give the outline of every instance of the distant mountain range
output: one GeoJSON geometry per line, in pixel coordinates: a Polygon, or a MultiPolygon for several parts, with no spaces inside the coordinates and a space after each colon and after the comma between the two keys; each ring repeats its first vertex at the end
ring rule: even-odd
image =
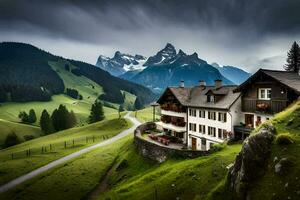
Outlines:
{"type": "Polygon", "coordinates": [[[236,67],[228,66],[220,67],[217,63],[209,64],[204,60],[200,59],[196,53],[188,55],[181,50],[177,52],[175,48],[172,44],[168,43],[165,47],[154,55],[149,57],[148,60],[145,56],[137,55],[133,56],[116,52],[113,58],[103,57],[105,56],[99,56],[96,66],[97,66],[107,71],[113,75],[133,82],[141,84],[151,89],[157,93],[161,93],[166,87],[178,85],[181,80],[184,80],[186,86],[190,86],[198,84],[199,80],[205,80],[207,85],[212,85],[216,79],[221,79],[224,84],[239,84],[248,78],[250,74],[236,67]]]}
{"type": "Polygon", "coordinates": [[[236,84],[238,84],[238,85],[242,83],[251,76],[251,73],[246,72],[243,70],[237,67],[231,66],[222,66],[222,67],[216,63],[212,63],[211,65],[218,69],[222,75],[230,80],[236,84]]]}
{"type": "MultiPolygon", "coordinates": [[[[16,102],[41,101],[47,101],[51,100],[51,96],[57,94],[62,94],[66,91],[65,79],[59,76],[59,73],[64,72],[68,78],[72,77],[74,83],[82,81],[81,77],[90,80],[101,87],[103,91],[99,98],[108,102],[119,104],[124,103],[124,91],[136,96],[142,104],[146,104],[152,102],[156,97],[151,90],[143,86],[111,75],[107,72],[93,65],[78,61],[67,59],[54,55],[28,44],[9,42],[2,42],[0,45],[0,102],[7,102],[11,101],[16,102]],[[52,67],[53,64],[61,66],[55,70],[52,67]]],[[[114,61],[119,63],[123,62],[129,65],[129,62],[136,64],[134,60],[141,60],[145,58],[137,55],[133,58],[129,57],[126,61],[121,59],[119,53],[116,53],[114,61]]],[[[84,87],[95,88],[91,85],[85,85],[84,87]]]]}

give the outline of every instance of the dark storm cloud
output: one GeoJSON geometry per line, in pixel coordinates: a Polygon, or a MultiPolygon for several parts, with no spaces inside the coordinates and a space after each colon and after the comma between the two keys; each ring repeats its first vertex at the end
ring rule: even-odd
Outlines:
{"type": "Polygon", "coordinates": [[[146,1],[138,0],[81,1],[75,0],[54,0],[50,1],[36,0],[25,0],[21,1],[13,0],[2,0],[0,3],[0,29],[12,29],[25,31],[38,30],[46,32],[47,34],[92,42],[96,40],[104,42],[110,36],[115,36],[113,31],[136,32],[153,29],[163,26],[167,27],[174,26],[187,27],[191,29],[207,29],[215,31],[226,29],[238,34],[244,34],[248,37],[251,36],[262,37],[266,34],[293,34],[300,31],[300,4],[298,0],[254,0],[250,1],[242,0],[221,0],[217,1],[207,0],[150,0],[146,1]]]}
{"type": "Polygon", "coordinates": [[[157,0],[67,0],[0,0],[0,40],[20,41],[30,43],[60,55],[95,63],[98,55],[102,54],[110,56],[117,50],[133,53],[140,53],[147,56],[152,55],[169,42],[189,53],[198,52],[199,56],[209,62],[218,62],[222,64],[241,66],[253,72],[261,65],[269,66],[274,65],[282,67],[286,51],[292,41],[300,39],[300,0],[157,0]]]}

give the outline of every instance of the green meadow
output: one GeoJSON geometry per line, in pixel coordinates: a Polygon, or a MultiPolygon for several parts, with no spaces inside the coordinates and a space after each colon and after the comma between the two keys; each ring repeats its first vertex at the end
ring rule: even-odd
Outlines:
{"type": "Polygon", "coordinates": [[[15,178],[33,170],[59,158],[106,139],[114,136],[122,131],[131,127],[131,122],[122,118],[120,119],[112,119],[84,126],[85,127],[78,127],[66,130],[45,136],[16,145],[6,149],[0,150],[0,185],[5,183],[15,178]],[[26,158],[26,150],[31,149],[31,156],[26,158]],[[65,142],[67,142],[67,148],[63,147],[65,142]],[[46,148],[46,152],[42,152],[42,148],[46,148]],[[50,152],[50,143],[52,145],[52,149],[50,152]],[[93,144],[92,140],[93,136],[95,140],[93,144]],[[14,153],[14,159],[10,156],[14,153]],[[88,142],[86,144],[86,138],[88,138],[88,142]],[[75,143],[73,147],[73,139],[75,143]]]}

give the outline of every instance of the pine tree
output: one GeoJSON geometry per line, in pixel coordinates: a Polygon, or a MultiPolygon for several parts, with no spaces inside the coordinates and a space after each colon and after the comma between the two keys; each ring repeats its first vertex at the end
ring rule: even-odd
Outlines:
{"type": "Polygon", "coordinates": [[[59,130],[64,130],[69,128],[70,127],[68,123],[69,119],[69,113],[66,107],[66,106],[61,104],[58,109],[59,125],[59,130]]]}
{"type": "Polygon", "coordinates": [[[124,109],[123,105],[120,105],[118,110],[119,118],[121,118],[121,112],[125,111],[124,110],[124,109]]]}
{"type": "Polygon", "coordinates": [[[29,123],[31,123],[31,124],[36,122],[37,120],[36,114],[34,110],[32,109],[30,109],[28,119],[29,123]]]}
{"type": "Polygon", "coordinates": [[[287,56],[287,63],[284,67],[284,68],[286,71],[290,71],[298,73],[300,69],[300,49],[299,45],[295,41],[292,46],[290,50],[288,51],[287,56]]]}
{"type": "Polygon", "coordinates": [[[58,114],[59,116],[58,111],[58,109],[55,109],[52,113],[51,118],[52,124],[55,131],[59,131],[60,130],[59,123],[59,119],[60,121],[58,114]]]}
{"type": "Polygon", "coordinates": [[[93,123],[95,122],[102,121],[104,118],[103,106],[101,102],[96,100],[94,104],[92,105],[90,114],[89,119],[89,123],[93,123]]]}
{"type": "Polygon", "coordinates": [[[40,125],[41,129],[45,134],[49,134],[54,132],[54,130],[53,126],[52,121],[48,112],[46,111],[48,110],[43,110],[40,120],[40,125]]]}
{"type": "Polygon", "coordinates": [[[73,111],[71,111],[70,113],[69,111],[68,121],[68,125],[67,123],[68,128],[71,128],[76,126],[77,122],[76,117],[73,111]]]}
{"type": "Polygon", "coordinates": [[[143,108],[143,105],[138,97],[137,97],[134,103],[135,110],[139,110],[143,108]]]}
{"type": "Polygon", "coordinates": [[[71,111],[70,113],[67,109],[66,106],[62,105],[60,105],[59,108],[54,110],[51,116],[53,126],[56,131],[59,131],[71,128],[75,126],[76,124],[76,119],[75,114],[71,111]]]}

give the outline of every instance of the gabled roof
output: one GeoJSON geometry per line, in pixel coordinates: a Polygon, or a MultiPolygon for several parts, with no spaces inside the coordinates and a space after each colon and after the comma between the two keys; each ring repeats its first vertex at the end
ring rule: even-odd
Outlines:
{"type": "Polygon", "coordinates": [[[265,75],[279,82],[299,94],[300,94],[300,77],[298,73],[286,71],[275,70],[259,69],[256,73],[249,78],[247,80],[234,90],[234,92],[240,92],[251,83],[251,81],[258,77],[259,75],[263,73],[265,75]]]}
{"type": "MultiPolygon", "coordinates": [[[[202,87],[204,86],[186,87],[168,87],[165,92],[169,89],[175,97],[183,106],[192,107],[210,108],[215,109],[229,109],[235,101],[239,98],[240,94],[241,93],[233,93],[233,91],[237,86],[227,85],[217,88],[214,86],[208,86],[202,87]],[[215,94],[223,95],[223,97],[215,103],[211,102],[207,102],[207,95],[206,95],[209,91],[214,93],[215,94]]],[[[157,101],[159,102],[161,98],[157,101]]]]}
{"type": "Polygon", "coordinates": [[[221,88],[217,88],[209,89],[206,94],[206,95],[210,93],[214,95],[227,95],[229,91],[230,90],[226,87],[219,87],[221,88]]]}

